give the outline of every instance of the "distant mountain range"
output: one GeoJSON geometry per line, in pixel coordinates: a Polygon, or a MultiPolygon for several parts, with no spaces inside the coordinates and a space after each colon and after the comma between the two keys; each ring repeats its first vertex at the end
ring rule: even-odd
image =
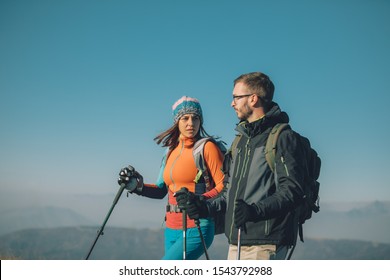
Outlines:
{"type": "MultiPolygon", "coordinates": [[[[21,230],[10,234],[0,236],[0,259],[50,260],[78,260],[85,259],[97,234],[95,227],[66,227],[62,228],[21,230]]],[[[159,260],[163,255],[163,230],[137,229],[114,228],[108,227],[103,235],[99,238],[89,259],[102,260],[159,260]]],[[[304,244],[299,242],[292,259],[298,260],[390,260],[390,244],[385,244],[361,241],[345,240],[311,239],[307,238],[304,244]]],[[[211,260],[225,260],[227,255],[227,239],[222,235],[218,235],[208,251],[211,260]]]]}
{"type": "MultiPolygon", "coordinates": [[[[93,195],[76,195],[30,192],[28,195],[11,192],[4,193],[0,192],[0,235],[6,234],[19,230],[33,228],[50,228],[72,226],[98,226],[103,222],[112,205],[115,194],[93,195]]],[[[108,226],[142,228],[161,228],[164,220],[164,209],[166,201],[160,200],[154,200],[130,194],[127,198],[125,191],[112,212],[108,222],[108,226]]]]}
{"type": "MultiPolygon", "coordinates": [[[[59,195],[31,192],[27,197],[16,193],[0,193],[0,235],[9,233],[19,230],[33,228],[50,228],[72,226],[100,226],[104,220],[112,205],[115,194],[97,195],[59,195]]],[[[336,239],[348,239],[377,242],[390,243],[390,202],[384,201],[372,201],[374,202],[346,203],[321,203],[320,213],[313,214],[313,218],[305,223],[304,228],[305,236],[313,238],[336,239]]],[[[133,195],[128,196],[124,193],[114,208],[106,226],[140,229],[138,228],[162,229],[164,220],[164,211],[166,200],[155,200],[133,195]]]]}
{"type": "Polygon", "coordinates": [[[10,210],[6,210],[0,214],[0,225],[2,225],[0,229],[0,235],[20,230],[32,228],[43,228],[62,227],[80,225],[94,225],[95,223],[71,209],[49,206],[45,207],[33,207],[21,208],[10,210]]]}
{"type": "Polygon", "coordinates": [[[378,242],[390,243],[390,202],[373,201],[375,202],[361,203],[347,210],[337,210],[338,206],[335,204],[325,204],[321,209],[319,213],[313,215],[312,219],[306,222],[304,226],[305,235],[314,238],[339,239],[345,239],[360,240],[378,242]]]}
{"type": "MultiPolygon", "coordinates": [[[[5,246],[14,238],[13,244],[17,244],[22,251],[18,251],[13,247],[9,249],[18,257],[25,258],[71,258],[80,259],[80,255],[87,250],[88,244],[95,236],[112,205],[115,194],[95,195],[77,195],[29,192],[28,196],[14,192],[6,192],[2,191],[0,197],[0,232],[1,250],[7,250],[5,246]],[[56,244],[60,249],[58,255],[41,251],[33,248],[31,237],[37,235],[37,242],[45,234],[49,235],[58,231],[58,241],[66,242],[69,246],[76,246],[75,251],[63,249],[64,244],[56,244]],[[76,245],[72,245],[65,237],[60,234],[66,232],[75,238],[76,245]],[[36,254],[27,251],[23,252],[23,248],[27,250],[36,250],[36,254]],[[66,251],[69,255],[60,255],[66,251]]],[[[318,252],[318,248],[340,248],[350,242],[352,247],[361,242],[361,246],[369,250],[385,250],[390,243],[390,202],[384,201],[374,201],[372,202],[322,203],[320,212],[316,214],[304,225],[305,243],[298,242],[295,256],[299,258],[309,259],[321,257],[310,256],[311,249],[318,252]]],[[[100,237],[99,242],[102,249],[96,249],[97,258],[119,258],[130,259],[134,257],[140,260],[145,252],[138,252],[135,256],[110,252],[107,256],[107,251],[104,247],[107,241],[114,236],[108,232],[120,232],[115,240],[125,246],[133,246],[128,239],[133,239],[132,234],[136,235],[140,241],[143,237],[137,232],[147,232],[155,244],[156,255],[145,255],[145,258],[157,259],[161,258],[163,241],[161,231],[163,227],[165,200],[155,200],[133,195],[127,197],[124,192],[118,203],[111,214],[106,226],[107,235],[100,237]],[[99,254],[99,250],[106,253],[99,254]],[[157,236],[153,235],[158,232],[157,236]]],[[[226,239],[221,235],[216,238],[213,245],[219,248],[216,257],[220,259],[226,259],[226,239]]],[[[350,256],[362,258],[359,254],[354,253],[350,256]]],[[[330,254],[333,259],[337,256],[330,254]]],[[[122,248],[116,248],[121,252],[122,248]]]]}

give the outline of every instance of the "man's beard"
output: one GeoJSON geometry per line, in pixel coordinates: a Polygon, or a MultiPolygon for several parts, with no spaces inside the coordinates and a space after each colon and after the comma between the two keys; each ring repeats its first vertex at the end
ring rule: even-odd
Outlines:
{"type": "Polygon", "coordinates": [[[243,107],[244,110],[239,111],[239,112],[241,115],[242,116],[238,116],[239,120],[241,121],[245,121],[252,115],[253,111],[253,109],[252,111],[246,103],[243,107]]]}

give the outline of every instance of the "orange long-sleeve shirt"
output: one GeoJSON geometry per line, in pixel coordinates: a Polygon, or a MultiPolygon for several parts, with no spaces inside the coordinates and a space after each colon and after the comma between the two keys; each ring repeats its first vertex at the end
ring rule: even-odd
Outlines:
{"type": "MultiPolygon", "coordinates": [[[[194,140],[189,138],[181,138],[179,144],[169,155],[167,159],[163,175],[164,182],[168,187],[168,198],[169,204],[177,205],[176,198],[172,195],[183,187],[186,187],[189,191],[194,192],[195,186],[194,180],[198,171],[195,164],[192,151],[194,140]]],[[[209,141],[205,143],[204,152],[204,157],[208,170],[210,178],[214,181],[215,187],[202,195],[207,199],[216,196],[223,188],[224,175],[222,171],[223,155],[217,146],[213,142],[209,141]]],[[[166,212],[166,223],[167,227],[175,229],[182,229],[182,213],[174,213],[166,212]]],[[[187,227],[195,227],[195,221],[187,219],[187,227]]]]}

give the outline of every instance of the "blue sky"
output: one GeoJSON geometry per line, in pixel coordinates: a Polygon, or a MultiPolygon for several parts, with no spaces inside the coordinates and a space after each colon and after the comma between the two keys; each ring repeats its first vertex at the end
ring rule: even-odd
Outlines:
{"type": "Polygon", "coordinates": [[[233,80],[242,73],[260,71],[269,75],[276,85],[275,100],[290,116],[291,125],[299,132],[308,137],[322,158],[321,201],[345,201],[390,200],[389,143],[389,118],[390,6],[389,1],[348,1],[344,0],[316,1],[202,1],[145,0],[135,1],[61,1],[0,0],[0,192],[11,190],[27,193],[36,190],[54,193],[115,193],[117,174],[121,167],[131,163],[143,174],[146,182],[155,182],[163,150],[153,142],[153,137],[172,125],[171,104],[185,94],[199,99],[203,107],[206,129],[210,134],[217,135],[230,144],[233,138],[237,117],[230,106],[233,80]]]}

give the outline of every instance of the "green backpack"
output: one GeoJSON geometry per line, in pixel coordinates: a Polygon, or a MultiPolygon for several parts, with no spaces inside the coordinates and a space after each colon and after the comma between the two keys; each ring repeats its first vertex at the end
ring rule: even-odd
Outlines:
{"type": "MultiPolygon", "coordinates": [[[[303,203],[299,206],[299,220],[298,220],[300,240],[303,242],[303,232],[302,225],[312,217],[312,212],[316,213],[320,211],[319,202],[319,190],[320,184],[318,180],[320,174],[321,160],[315,150],[311,147],[310,140],[294,131],[299,137],[303,149],[302,153],[305,160],[305,164],[306,170],[304,180],[304,188],[305,194],[303,199],[303,203]]],[[[274,172],[275,160],[277,145],[276,145],[278,137],[283,130],[292,128],[286,123],[278,123],[273,128],[267,140],[265,151],[266,159],[272,171],[274,172]]]]}

